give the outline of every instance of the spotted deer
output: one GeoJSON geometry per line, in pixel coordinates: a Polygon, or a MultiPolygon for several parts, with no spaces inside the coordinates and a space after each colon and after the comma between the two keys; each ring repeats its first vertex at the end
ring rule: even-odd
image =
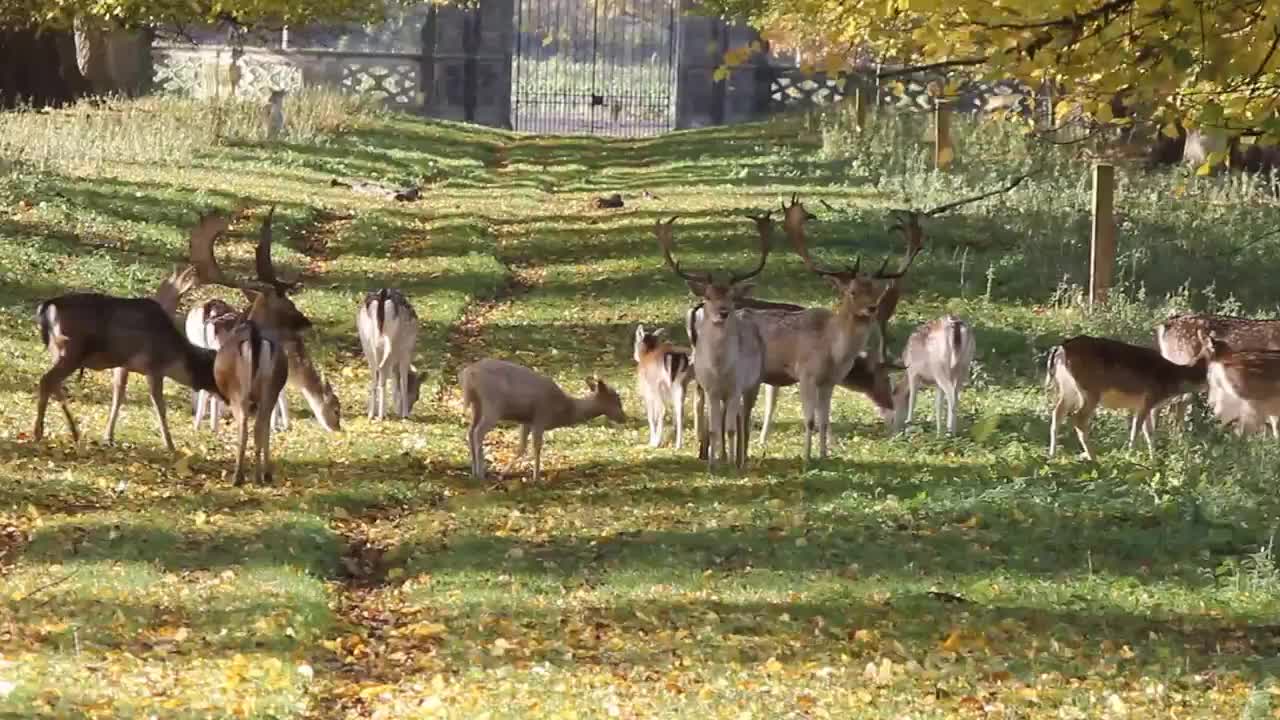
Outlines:
{"type": "Polygon", "coordinates": [[[367,410],[369,419],[386,419],[386,383],[390,378],[392,386],[392,399],[396,411],[401,418],[407,418],[420,395],[421,378],[411,364],[419,326],[418,316],[406,297],[399,290],[383,288],[366,295],[357,313],[356,324],[363,352],[369,365],[371,375],[367,410]]]}
{"type": "Polygon", "coordinates": [[[1226,424],[1236,423],[1240,432],[1252,432],[1264,421],[1270,427],[1273,437],[1280,438],[1280,350],[1237,350],[1228,342],[1211,332],[1201,332],[1199,339],[1207,365],[1208,401],[1216,417],[1226,424]]]}
{"type": "Polygon", "coordinates": [[[935,386],[935,422],[937,435],[943,434],[943,403],[946,403],[946,433],[956,433],[959,395],[970,376],[970,367],[976,351],[976,344],[971,326],[965,321],[950,314],[919,326],[909,338],[902,355],[906,373],[905,381],[896,392],[895,405],[904,410],[898,422],[899,430],[912,420],[918,391],[921,385],[935,386]]]}
{"type": "Polygon", "coordinates": [[[869,276],[860,272],[860,258],[852,265],[836,271],[819,267],[809,253],[804,233],[804,223],[812,218],[794,194],[790,204],[783,204],[783,227],[792,247],[812,273],[827,279],[836,291],[837,301],[834,309],[812,308],[801,311],[751,310],[764,339],[765,354],[763,382],[776,386],[799,384],[805,431],[803,459],[806,466],[812,458],[813,435],[818,435],[820,459],[828,457],[831,403],[834,388],[847,377],[865,346],[888,282],[902,277],[910,267],[909,259],[898,272],[886,273],[887,258],[878,271],[869,276]]]}
{"type": "Polygon", "coordinates": [[[467,435],[473,478],[483,480],[486,474],[483,444],[486,434],[500,422],[511,421],[521,424],[521,434],[516,459],[524,457],[529,436],[533,437],[534,462],[533,481],[537,482],[540,476],[542,450],[544,433],[548,430],[580,424],[603,415],[614,422],[625,422],[626,418],[619,395],[602,380],[590,378],[585,381],[590,395],[579,398],[569,396],[550,378],[518,364],[490,358],[477,361],[463,368],[459,375],[464,404],[471,410],[472,416],[467,435]]]}
{"type": "Polygon", "coordinates": [[[746,465],[751,415],[763,377],[764,341],[751,315],[735,313],[736,302],[749,295],[754,286],[749,281],[763,270],[770,252],[767,235],[762,237],[759,261],[753,269],[743,274],[731,273],[727,280],[717,280],[711,271],[688,272],[674,258],[673,225],[677,217],[656,222],[655,233],[666,263],[673,273],[685,281],[692,293],[702,301],[702,312],[695,329],[699,342],[693,358],[694,375],[708,410],[706,429],[709,434],[708,469],[727,457],[725,435],[733,437],[733,462],[740,470],[746,465]]]}
{"type": "Polygon", "coordinates": [[[658,328],[649,333],[642,324],[636,328],[633,357],[637,365],[637,383],[639,392],[645,404],[649,428],[649,446],[656,448],[661,444],[667,404],[671,406],[675,431],[675,448],[680,449],[683,443],[684,400],[689,382],[692,378],[691,353],[689,349],[674,345],[663,337],[664,329],[658,328]]]}
{"type": "Polygon", "coordinates": [[[1206,361],[1203,356],[1188,366],[1167,361],[1157,350],[1105,338],[1078,336],[1069,339],[1052,349],[1048,358],[1045,385],[1057,387],[1058,399],[1053,410],[1050,432],[1049,456],[1056,454],[1058,424],[1069,415],[1086,457],[1092,461],[1094,455],[1087,441],[1089,423],[1098,406],[1132,412],[1128,446],[1132,448],[1140,427],[1150,451],[1154,453],[1152,414],[1174,397],[1206,384],[1206,361]]]}
{"type": "MultiPolygon", "coordinates": [[[[1224,345],[1239,350],[1280,350],[1280,320],[1261,320],[1203,313],[1173,315],[1156,327],[1157,342],[1161,355],[1171,362],[1186,365],[1194,364],[1206,351],[1206,338],[1212,335],[1224,345]]],[[[1186,395],[1170,405],[1170,414],[1173,418],[1175,426],[1182,427],[1192,396],[1186,395]]]]}

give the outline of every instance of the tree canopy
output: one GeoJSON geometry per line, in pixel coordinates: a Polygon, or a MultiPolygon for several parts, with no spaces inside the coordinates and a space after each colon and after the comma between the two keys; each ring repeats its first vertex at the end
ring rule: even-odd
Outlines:
{"type": "Polygon", "coordinates": [[[75,18],[95,19],[127,27],[174,23],[194,23],[230,20],[243,25],[272,24],[301,24],[314,21],[371,20],[381,17],[386,3],[382,0],[9,0],[0,7],[0,26],[22,28],[33,26],[54,29],[68,29],[75,18]]]}
{"type": "MultiPolygon", "coordinates": [[[[856,59],[870,57],[889,66],[889,76],[924,70],[962,69],[985,79],[1015,78],[1035,87],[1052,82],[1062,100],[1058,110],[1078,108],[1098,121],[1128,124],[1134,119],[1114,117],[1113,98],[1120,97],[1128,107],[1144,107],[1144,116],[1158,123],[1167,134],[1177,134],[1179,122],[1184,128],[1256,137],[1265,143],[1280,141],[1277,101],[1280,96],[1280,3],[1271,0],[711,0],[717,11],[747,17],[769,43],[799,50],[814,67],[840,72],[856,59]]],[[[741,47],[729,53],[730,65],[750,51],[741,47]]]]}

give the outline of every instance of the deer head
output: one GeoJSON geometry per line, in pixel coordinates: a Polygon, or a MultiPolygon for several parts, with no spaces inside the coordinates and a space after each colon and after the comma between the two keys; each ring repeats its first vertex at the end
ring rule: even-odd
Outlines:
{"type": "Polygon", "coordinates": [[[727,281],[717,281],[711,271],[688,272],[682,269],[671,253],[674,247],[673,232],[674,216],[664,223],[660,219],[655,226],[655,233],[667,264],[675,274],[685,280],[692,293],[702,299],[705,316],[715,325],[723,325],[732,314],[737,301],[749,295],[754,286],[748,281],[759,274],[765,265],[770,251],[770,236],[772,223],[767,214],[760,218],[752,217],[760,231],[761,248],[759,261],[756,267],[744,274],[731,273],[727,281]]]}
{"type": "Polygon", "coordinates": [[[913,254],[897,272],[887,273],[888,257],[874,275],[868,276],[860,272],[860,256],[853,265],[837,270],[824,269],[815,262],[808,251],[804,231],[804,222],[814,218],[801,204],[794,193],[790,205],[783,203],[784,230],[793,248],[811,272],[828,279],[840,295],[842,308],[849,309],[857,319],[871,320],[876,314],[880,300],[889,286],[888,281],[903,277],[914,258],[913,254]]]}
{"type": "Polygon", "coordinates": [[[213,249],[215,239],[229,227],[229,219],[217,214],[203,216],[190,236],[189,255],[200,281],[240,289],[251,305],[245,316],[263,327],[285,336],[293,336],[311,327],[311,321],[297,309],[286,293],[298,285],[298,281],[284,282],[277,277],[271,258],[273,205],[263,221],[260,237],[255,253],[255,263],[258,282],[240,282],[229,279],[217,264],[213,249]]]}
{"type": "Polygon", "coordinates": [[[620,397],[617,392],[600,379],[595,377],[585,378],[585,383],[592,396],[595,405],[608,419],[617,422],[625,422],[626,418],[620,397]]]}

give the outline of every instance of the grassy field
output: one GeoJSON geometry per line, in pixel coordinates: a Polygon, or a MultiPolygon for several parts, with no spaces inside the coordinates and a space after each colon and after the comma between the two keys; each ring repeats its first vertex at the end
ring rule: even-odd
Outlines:
{"type": "MultiPolygon", "coordinates": [[[[1069,149],[1025,147],[1015,132],[995,126],[964,128],[957,168],[933,174],[914,121],[884,122],[865,136],[791,120],[625,141],[518,136],[371,112],[333,102],[297,119],[293,137],[268,146],[253,133],[251,108],[148,101],[0,118],[0,500],[0,715],[76,717],[609,718],[1274,717],[1280,575],[1272,550],[1280,503],[1275,488],[1276,446],[1222,435],[1202,422],[1180,438],[1161,432],[1159,457],[1122,451],[1123,418],[1096,420],[1097,464],[1063,456],[1048,462],[1043,358],[1061,337],[1085,330],[1149,342],[1154,321],[1181,307],[1275,315],[1277,242],[1251,240],[1280,222],[1280,209],[1247,182],[1121,171],[1122,287],[1107,308],[1088,312],[1079,300],[1087,253],[1088,164],[1069,149]],[[708,475],[688,448],[650,450],[630,357],[635,324],[664,325],[679,337],[688,290],[663,267],[650,231],[655,218],[680,213],[679,253],[690,265],[744,267],[753,260],[751,226],[734,212],[774,207],[794,190],[822,217],[810,239],[828,260],[899,251],[886,229],[890,207],[926,207],[992,187],[1024,169],[1035,175],[1011,194],[927,223],[926,251],[913,266],[893,337],[948,310],[972,320],[980,354],[957,438],[935,439],[929,401],[906,436],[888,439],[864,399],[836,393],[834,457],[801,474],[796,392],[785,391],[769,453],[742,474],[708,475]],[[224,265],[244,273],[260,213],[277,205],[277,263],[306,277],[297,304],[317,323],[311,351],[345,403],[344,433],[324,434],[295,395],[295,426],[275,438],[277,485],[232,488],[232,433],[190,429],[187,390],[166,385],[178,456],[163,451],[141,381],[134,380],[113,448],[99,444],[109,398],[106,372],[67,383],[88,441],[75,447],[54,410],[44,444],[30,442],[35,383],[48,362],[31,317],[37,301],[74,288],[143,296],[184,257],[187,230],[201,209],[232,207],[243,197],[256,208],[223,245],[224,265]],[[549,435],[542,483],[527,484],[528,464],[508,469],[517,434],[507,429],[489,436],[496,480],[482,486],[469,480],[456,370],[487,354],[543,369],[575,393],[593,372],[618,387],[632,419],[622,428],[599,422],[549,435]],[[367,371],[353,331],[357,298],[382,284],[406,290],[424,321],[416,362],[428,373],[422,401],[408,422],[363,419],[367,371]],[[328,184],[334,176],[425,182],[421,203],[383,203],[328,184]],[[625,210],[593,210],[595,195],[618,191],[625,210]]],[[[778,250],[759,280],[760,297],[824,304],[831,292],[791,254],[778,250]]]]}

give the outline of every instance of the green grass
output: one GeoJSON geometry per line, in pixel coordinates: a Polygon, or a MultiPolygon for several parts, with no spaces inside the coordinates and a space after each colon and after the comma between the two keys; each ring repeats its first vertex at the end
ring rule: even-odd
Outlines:
{"type": "MultiPolygon", "coordinates": [[[[1276,205],[1246,182],[1120,169],[1121,285],[1108,307],[1090,310],[1080,303],[1087,251],[1088,164],[1068,149],[1028,147],[1006,127],[961,125],[960,160],[950,173],[932,173],[914,120],[881,121],[866,135],[849,134],[835,118],[719,128],[640,141],[536,138],[371,112],[333,102],[325,120],[269,146],[253,138],[245,118],[236,137],[220,136],[185,121],[214,111],[191,101],[152,101],[59,113],[0,115],[0,137],[29,139],[0,158],[0,517],[0,714],[70,717],[731,717],[1269,717],[1276,691],[1280,573],[1271,548],[1280,512],[1273,476],[1280,453],[1272,444],[1226,436],[1203,423],[1181,438],[1159,433],[1160,456],[1122,451],[1124,418],[1105,416],[1094,423],[1100,463],[1046,459],[1045,351],[1064,336],[1087,330],[1150,343],[1152,324],[1174,308],[1273,314],[1277,242],[1248,242],[1280,221],[1276,205]],[[1011,194],[927,222],[926,250],[913,267],[892,335],[951,310],[975,324],[980,355],[957,438],[935,439],[927,400],[907,436],[889,439],[863,399],[836,394],[834,457],[801,474],[796,392],[784,391],[768,454],[743,474],[708,475],[689,449],[649,451],[630,355],[636,323],[679,329],[689,293],[662,265],[650,231],[655,218],[678,214],[678,255],[692,266],[748,266],[754,233],[734,212],[772,207],[795,190],[823,217],[810,231],[817,253],[830,260],[897,253],[886,210],[928,206],[987,189],[1028,168],[1036,174],[1011,194]],[[30,442],[35,383],[48,361],[31,320],[35,302],[73,288],[146,295],[185,255],[186,231],[200,209],[232,207],[243,197],[257,208],[220,247],[229,272],[246,272],[259,213],[277,205],[277,263],[307,276],[296,302],[317,324],[311,351],[345,403],[344,433],[325,435],[296,397],[295,426],[273,438],[279,480],[273,487],[231,487],[232,434],[191,430],[186,389],[166,386],[178,456],[163,451],[141,382],[134,380],[113,447],[99,445],[109,396],[106,372],[67,384],[88,442],[74,447],[55,409],[43,444],[30,442]],[[598,422],[550,435],[542,484],[527,484],[528,465],[503,472],[517,444],[514,431],[493,432],[489,454],[499,480],[481,487],[469,481],[456,370],[489,354],[543,369],[575,393],[593,372],[617,386],[633,419],[621,427],[598,422]],[[368,372],[353,333],[356,299],[384,283],[406,290],[424,321],[416,363],[428,373],[422,401],[409,422],[370,423],[362,417],[368,372]],[[422,203],[382,203],[328,184],[344,176],[427,183],[422,203]],[[591,199],[618,190],[628,203],[622,211],[594,210],[591,199]]],[[[825,304],[831,291],[791,254],[777,251],[758,284],[761,297],[825,304]]],[[[188,301],[227,293],[205,287],[188,301]]]]}

